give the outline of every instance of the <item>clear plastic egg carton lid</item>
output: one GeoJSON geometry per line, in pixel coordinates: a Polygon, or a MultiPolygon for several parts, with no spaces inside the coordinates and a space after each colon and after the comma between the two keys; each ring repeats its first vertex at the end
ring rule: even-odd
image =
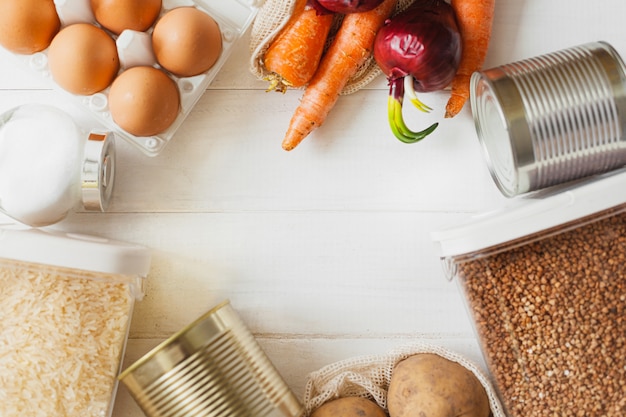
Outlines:
{"type": "MultiPolygon", "coordinates": [[[[155,60],[150,39],[151,29],[145,32],[139,32],[128,30],[114,37],[118,51],[120,66],[118,76],[124,71],[135,65],[145,65],[146,60],[151,61],[150,65],[163,70],[177,85],[180,96],[180,106],[179,113],[173,123],[165,130],[153,136],[137,136],[123,129],[113,120],[109,108],[109,93],[111,86],[99,92],[89,95],[76,95],[65,90],[55,83],[48,67],[48,49],[28,55],[13,54],[28,67],[50,81],[52,87],[78,106],[91,119],[112,131],[148,156],[156,156],[164,149],[218,73],[231,54],[237,41],[242,37],[252,23],[263,0],[163,0],[160,16],[177,7],[194,7],[208,14],[219,24],[222,40],[222,50],[215,64],[205,72],[191,77],[180,77],[164,70],[155,60]]],[[[69,8],[73,3],[67,0],[57,0],[55,2],[63,27],[68,24],[69,20],[64,22],[64,4],[69,8]]],[[[71,23],[75,23],[82,18],[69,9],[66,14],[71,17],[71,23]]],[[[83,19],[88,19],[89,13],[83,13],[83,19]]]]}

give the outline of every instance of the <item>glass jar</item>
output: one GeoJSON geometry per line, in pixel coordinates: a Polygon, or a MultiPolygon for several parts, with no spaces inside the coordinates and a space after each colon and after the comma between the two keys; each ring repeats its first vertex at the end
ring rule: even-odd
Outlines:
{"type": "Polygon", "coordinates": [[[80,205],[86,210],[106,211],[114,185],[115,163],[114,135],[110,132],[84,132],[67,113],[53,106],[36,104],[28,104],[16,107],[0,115],[0,211],[24,224],[35,227],[47,226],[64,219],[71,210],[80,205]]]}

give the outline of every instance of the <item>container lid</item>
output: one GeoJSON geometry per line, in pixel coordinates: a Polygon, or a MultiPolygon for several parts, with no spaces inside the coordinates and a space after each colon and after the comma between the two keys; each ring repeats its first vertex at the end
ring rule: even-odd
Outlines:
{"type": "Polygon", "coordinates": [[[114,183],[115,173],[115,157],[114,132],[90,132],[85,145],[85,150],[81,174],[81,196],[83,207],[87,210],[106,211],[111,197],[114,183]]]}
{"type": "Polygon", "coordinates": [[[440,257],[444,258],[452,256],[467,254],[525,237],[626,203],[626,170],[622,170],[592,177],[512,199],[506,206],[493,211],[472,216],[464,224],[433,232],[431,237],[438,247],[440,257]]]}
{"type": "Polygon", "coordinates": [[[35,229],[27,229],[18,227],[10,228],[5,226],[0,228],[0,258],[100,273],[145,277],[148,273],[151,260],[151,253],[147,248],[133,244],[110,240],[106,238],[81,234],[35,229]]]}

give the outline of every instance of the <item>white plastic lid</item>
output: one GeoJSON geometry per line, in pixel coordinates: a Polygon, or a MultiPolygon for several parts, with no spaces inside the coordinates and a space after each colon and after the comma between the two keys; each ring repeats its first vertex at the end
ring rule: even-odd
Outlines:
{"type": "Polygon", "coordinates": [[[615,172],[596,176],[548,191],[525,195],[512,200],[507,206],[494,211],[472,216],[467,223],[454,227],[433,232],[430,236],[438,246],[440,258],[444,258],[471,253],[537,233],[626,203],[626,169],[615,172]]]}
{"type": "Polygon", "coordinates": [[[148,275],[151,259],[151,253],[147,248],[137,245],[81,234],[56,232],[39,229],[25,229],[2,227],[0,231],[0,258],[67,268],[99,273],[144,277],[148,275]]]}

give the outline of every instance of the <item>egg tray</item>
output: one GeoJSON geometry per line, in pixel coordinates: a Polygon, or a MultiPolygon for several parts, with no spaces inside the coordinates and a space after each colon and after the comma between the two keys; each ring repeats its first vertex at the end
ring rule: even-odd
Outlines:
{"type": "MultiPolygon", "coordinates": [[[[162,9],[159,17],[174,8],[188,6],[195,7],[208,14],[218,23],[222,37],[222,50],[218,59],[212,67],[202,74],[191,77],[178,77],[166,71],[157,64],[153,65],[164,71],[177,85],[180,96],[180,111],[174,122],[164,131],[154,136],[136,136],[124,130],[113,121],[108,106],[108,95],[110,86],[100,92],[90,95],[75,95],[65,90],[55,83],[48,68],[48,49],[28,55],[10,53],[20,60],[26,66],[51,82],[52,88],[58,91],[95,120],[125,140],[148,156],[157,156],[165,147],[174,136],[177,130],[230,56],[236,42],[241,38],[253,21],[262,0],[163,0],[162,9]]],[[[107,31],[117,43],[118,36],[107,31]]],[[[121,66],[118,76],[127,68],[121,66]]],[[[94,21],[83,22],[100,26],[94,21]]],[[[153,31],[151,26],[145,33],[153,31]]],[[[62,18],[62,28],[65,26],[62,18]]]]}

